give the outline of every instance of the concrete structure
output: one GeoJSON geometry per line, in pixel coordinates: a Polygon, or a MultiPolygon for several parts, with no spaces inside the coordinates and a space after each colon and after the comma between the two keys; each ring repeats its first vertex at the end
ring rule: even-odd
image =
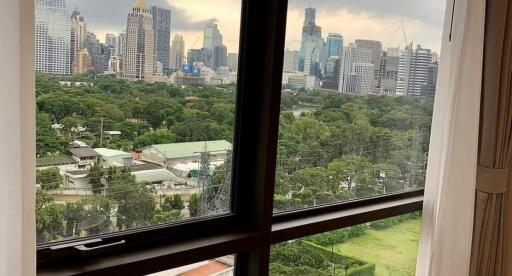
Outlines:
{"type": "Polygon", "coordinates": [[[105,73],[108,69],[108,62],[110,58],[111,54],[111,49],[104,44],[99,42],[95,34],[89,31],[86,36],[85,42],[85,46],[87,49],[92,61],[92,66],[97,74],[101,74],[105,73]]]}
{"type": "Polygon", "coordinates": [[[183,64],[184,64],[185,48],[185,42],[182,36],[180,35],[175,35],[172,41],[171,51],[170,58],[170,68],[176,70],[180,70],[183,64]]]}
{"type": "Polygon", "coordinates": [[[35,0],[35,70],[56,75],[71,75],[71,20],[66,5],[65,0],[35,0]]]}
{"type": "Polygon", "coordinates": [[[327,61],[325,67],[325,76],[323,81],[322,82],[322,88],[326,89],[335,90],[337,91],[339,86],[339,74],[341,63],[341,57],[336,56],[332,56],[327,59],[327,61]]]}
{"type": "Polygon", "coordinates": [[[227,66],[227,48],[224,44],[219,46],[215,46],[213,50],[212,64],[212,68],[215,72],[219,67],[223,67],[227,66]]]}
{"type": "Polygon", "coordinates": [[[437,72],[438,62],[435,60],[434,55],[430,49],[421,48],[421,45],[417,45],[416,49],[412,49],[412,44],[409,44],[401,53],[399,61],[397,88],[397,95],[414,96],[420,96],[433,97],[435,94],[435,87],[437,80],[437,72]]]}
{"type": "Polygon", "coordinates": [[[151,6],[151,13],[153,17],[154,43],[155,62],[161,62],[164,72],[167,72],[170,68],[170,44],[171,22],[171,11],[167,9],[162,8],[155,6],[151,6]]]}
{"type": "Polygon", "coordinates": [[[70,149],[71,156],[77,163],[78,168],[81,169],[89,168],[89,167],[98,162],[98,158],[100,157],[100,154],[91,148],[85,147],[81,148],[74,148],[70,149]]]}
{"type": "Polygon", "coordinates": [[[153,24],[153,18],[147,7],[145,5],[144,0],[137,0],[132,8],[132,12],[128,14],[126,33],[126,40],[123,55],[123,74],[125,79],[132,81],[140,80],[153,81],[153,78],[155,66],[155,55],[154,51],[155,47],[153,24]]]}
{"type": "Polygon", "coordinates": [[[94,70],[94,67],[92,62],[92,58],[87,49],[88,48],[82,48],[77,54],[75,57],[75,61],[73,65],[73,74],[83,74],[94,70]]]}
{"type": "Polygon", "coordinates": [[[123,32],[122,33],[121,32],[117,38],[117,47],[115,53],[116,56],[122,57],[123,55],[126,42],[126,34],[127,33],[123,32]]]}

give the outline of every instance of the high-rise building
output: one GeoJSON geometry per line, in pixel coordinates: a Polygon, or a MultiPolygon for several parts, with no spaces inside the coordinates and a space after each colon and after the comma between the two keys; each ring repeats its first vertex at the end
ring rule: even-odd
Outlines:
{"type": "Polygon", "coordinates": [[[409,44],[402,52],[400,56],[398,73],[397,88],[397,95],[414,96],[427,96],[432,97],[435,93],[435,85],[437,81],[437,63],[431,50],[429,49],[422,48],[421,45],[417,45],[416,49],[412,49],[412,44],[409,44]]]}
{"type": "Polygon", "coordinates": [[[182,36],[180,35],[175,35],[175,36],[172,41],[171,51],[170,62],[170,68],[175,70],[179,70],[182,66],[184,61],[185,49],[185,42],[182,36]]]}
{"type": "MultiPolygon", "coordinates": [[[[73,69],[83,68],[84,61],[82,60],[77,60],[78,56],[80,52],[85,46],[85,39],[87,31],[86,30],[86,25],[85,18],[76,10],[74,10],[71,16],[71,27],[70,58],[72,74],[78,74],[85,73],[81,69],[79,73],[73,69]],[[78,67],[74,65],[78,62],[82,63],[78,67]]],[[[82,55],[81,59],[82,59],[84,55],[82,55]]]]}
{"type": "Polygon", "coordinates": [[[91,56],[88,52],[87,48],[81,48],[79,52],[76,55],[74,64],[73,69],[73,73],[76,74],[83,74],[88,72],[92,70],[94,70],[94,68],[92,65],[92,60],[91,56]]]}
{"type": "Polygon", "coordinates": [[[204,66],[208,67],[209,68],[213,68],[213,50],[206,48],[202,48],[200,51],[201,55],[200,56],[200,62],[203,62],[204,66]]]}
{"type": "Polygon", "coordinates": [[[91,32],[88,32],[85,41],[85,46],[87,49],[92,61],[92,65],[93,71],[99,74],[102,74],[108,71],[108,62],[110,58],[112,49],[104,44],[105,43],[100,43],[95,34],[91,32]]]}
{"type": "Polygon", "coordinates": [[[35,67],[36,71],[44,72],[56,75],[67,75],[71,74],[71,20],[66,5],[65,0],[35,0],[35,67]]]}
{"type": "Polygon", "coordinates": [[[126,42],[126,34],[125,32],[121,32],[117,38],[117,47],[115,53],[116,56],[122,57],[123,55],[126,42]]]}
{"type": "Polygon", "coordinates": [[[283,71],[288,72],[298,71],[299,67],[299,51],[294,51],[287,49],[286,49],[284,54],[284,58],[283,71]]]}
{"type": "Polygon", "coordinates": [[[214,47],[218,46],[222,46],[223,42],[223,37],[218,28],[217,24],[213,23],[207,23],[204,28],[203,44],[203,48],[208,49],[213,51],[214,47]]]}
{"type": "Polygon", "coordinates": [[[328,58],[325,67],[325,76],[323,81],[322,82],[322,88],[334,90],[338,90],[339,84],[339,74],[341,62],[341,57],[335,56],[333,56],[328,58]]]}
{"type": "Polygon", "coordinates": [[[110,48],[114,50],[114,53],[117,46],[117,37],[113,34],[108,34],[107,32],[105,39],[105,45],[110,48]]]}
{"type": "Polygon", "coordinates": [[[155,62],[160,62],[162,65],[164,73],[170,69],[170,43],[171,21],[171,11],[167,9],[159,8],[161,7],[151,6],[151,13],[153,17],[153,24],[154,34],[155,50],[154,50],[156,58],[155,62]]]}
{"type": "Polygon", "coordinates": [[[145,5],[144,0],[137,0],[132,8],[132,12],[128,14],[126,33],[126,41],[123,56],[123,77],[131,81],[140,80],[153,81],[155,66],[154,52],[155,46],[153,24],[153,18],[149,10],[145,5]]]}
{"type": "Polygon", "coordinates": [[[332,57],[340,57],[342,56],[343,48],[343,36],[337,33],[329,33],[326,40],[326,56],[327,58],[332,57]]]}
{"type": "Polygon", "coordinates": [[[342,58],[339,72],[339,91],[355,94],[369,94],[373,92],[373,75],[374,66],[372,62],[372,50],[365,48],[359,48],[356,44],[350,43],[344,50],[344,54],[342,58]]]}
{"type": "Polygon", "coordinates": [[[324,49],[324,41],[321,32],[321,27],[316,25],[315,21],[316,17],[316,10],[312,8],[307,8],[305,11],[305,18],[302,33],[301,47],[299,56],[299,70],[309,75],[321,77],[322,73],[325,56],[324,49]]]}
{"type": "Polygon", "coordinates": [[[191,66],[192,66],[194,62],[202,62],[202,58],[201,49],[189,49],[187,53],[187,64],[191,66]]]}
{"type": "Polygon", "coordinates": [[[238,70],[238,61],[239,57],[238,53],[228,53],[227,59],[228,67],[230,68],[231,72],[237,72],[238,70]]]}
{"type": "Polygon", "coordinates": [[[227,66],[227,48],[224,44],[220,46],[215,46],[213,52],[213,54],[212,69],[216,71],[219,67],[223,67],[227,66]]]}
{"type": "Polygon", "coordinates": [[[381,79],[380,64],[383,49],[382,48],[382,43],[379,41],[372,40],[356,39],[355,42],[358,48],[370,50],[372,54],[371,61],[374,67],[374,73],[373,80],[374,92],[379,92],[381,84],[381,79]]]}
{"type": "Polygon", "coordinates": [[[376,94],[391,95],[396,95],[397,86],[398,70],[399,66],[400,52],[399,48],[388,48],[386,52],[383,53],[380,64],[380,68],[377,72],[381,74],[379,77],[380,81],[380,87],[376,94]]]}

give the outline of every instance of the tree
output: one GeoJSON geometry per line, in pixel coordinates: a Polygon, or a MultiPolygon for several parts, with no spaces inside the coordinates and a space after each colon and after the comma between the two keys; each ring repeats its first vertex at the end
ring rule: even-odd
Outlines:
{"type": "Polygon", "coordinates": [[[73,115],[75,113],[79,113],[81,109],[79,102],[74,98],[70,96],[60,93],[58,94],[54,93],[52,94],[47,94],[38,98],[37,101],[37,106],[39,111],[48,113],[52,117],[55,122],[59,123],[61,119],[67,116],[73,115]]]}
{"type": "Polygon", "coordinates": [[[51,168],[43,169],[36,170],[36,183],[40,185],[43,190],[53,190],[57,189],[61,186],[63,182],[63,178],[58,167],[52,167],[51,168]]]}
{"type": "Polygon", "coordinates": [[[175,210],[165,211],[158,209],[156,209],[153,217],[151,221],[152,224],[163,224],[172,222],[177,221],[183,218],[180,211],[179,210],[175,210]]]}
{"type": "Polygon", "coordinates": [[[94,163],[90,168],[88,176],[91,187],[94,194],[101,194],[105,185],[102,183],[102,179],[104,175],[104,171],[102,167],[97,163],[94,163]]]}
{"type": "Polygon", "coordinates": [[[127,169],[119,170],[114,169],[110,172],[108,184],[109,183],[108,197],[115,201],[117,205],[117,226],[119,230],[148,225],[152,219],[156,205],[155,202],[152,189],[145,183],[137,183],[134,176],[127,169]]]}
{"type": "Polygon", "coordinates": [[[199,202],[199,198],[196,194],[192,194],[189,200],[188,208],[191,217],[196,217],[198,214],[199,202]]]}
{"type": "Polygon", "coordinates": [[[180,196],[179,195],[178,195],[171,196],[167,196],[164,198],[164,202],[162,205],[162,211],[167,212],[174,210],[176,210],[180,211],[184,208],[184,204],[180,196]]]}
{"type": "Polygon", "coordinates": [[[47,195],[42,191],[37,190],[36,195],[36,202],[35,206],[36,212],[36,237],[37,243],[45,243],[51,241],[57,240],[64,236],[65,232],[64,215],[64,206],[59,204],[54,203],[53,198],[47,195]]]}
{"type": "Polygon", "coordinates": [[[134,143],[133,146],[134,149],[140,149],[147,146],[156,144],[160,144],[173,143],[176,141],[176,135],[172,132],[168,130],[156,130],[158,131],[147,132],[143,134],[136,138],[134,143]]]}

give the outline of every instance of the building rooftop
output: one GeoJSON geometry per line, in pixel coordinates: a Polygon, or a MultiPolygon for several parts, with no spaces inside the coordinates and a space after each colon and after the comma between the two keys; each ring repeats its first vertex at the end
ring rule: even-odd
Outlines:
{"type": "Polygon", "coordinates": [[[213,141],[189,142],[182,143],[162,144],[149,146],[154,148],[167,158],[178,158],[194,156],[199,156],[200,152],[207,151],[211,152],[220,151],[226,151],[231,149],[232,145],[228,141],[222,140],[217,140],[213,141]]]}
{"type": "Polygon", "coordinates": [[[77,162],[69,156],[65,155],[61,155],[59,156],[51,156],[39,158],[36,158],[36,167],[56,166],[61,165],[74,164],[77,162]]]}
{"type": "Polygon", "coordinates": [[[85,157],[96,157],[100,155],[100,154],[91,148],[71,148],[70,151],[72,155],[80,158],[85,157]]]}
{"type": "Polygon", "coordinates": [[[123,151],[110,149],[104,148],[95,148],[94,151],[96,151],[99,155],[107,157],[111,157],[118,156],[127,155],[131,157],[131,154],[123,151]]]}

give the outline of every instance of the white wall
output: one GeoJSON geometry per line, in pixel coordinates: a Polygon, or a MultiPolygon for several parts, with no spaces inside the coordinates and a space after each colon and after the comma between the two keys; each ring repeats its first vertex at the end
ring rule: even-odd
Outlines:
{"type": "Polygon", "coordinates": [[[0,275],[35,275],[35,215],[34,211],[35,191],[35,118],[34,87],[34,52],[33,48],[34,31],[33,0],[0,0],[0,25],[2,29],[0,44],[0,150],[1,154],[0,167],[0,275]]]}

